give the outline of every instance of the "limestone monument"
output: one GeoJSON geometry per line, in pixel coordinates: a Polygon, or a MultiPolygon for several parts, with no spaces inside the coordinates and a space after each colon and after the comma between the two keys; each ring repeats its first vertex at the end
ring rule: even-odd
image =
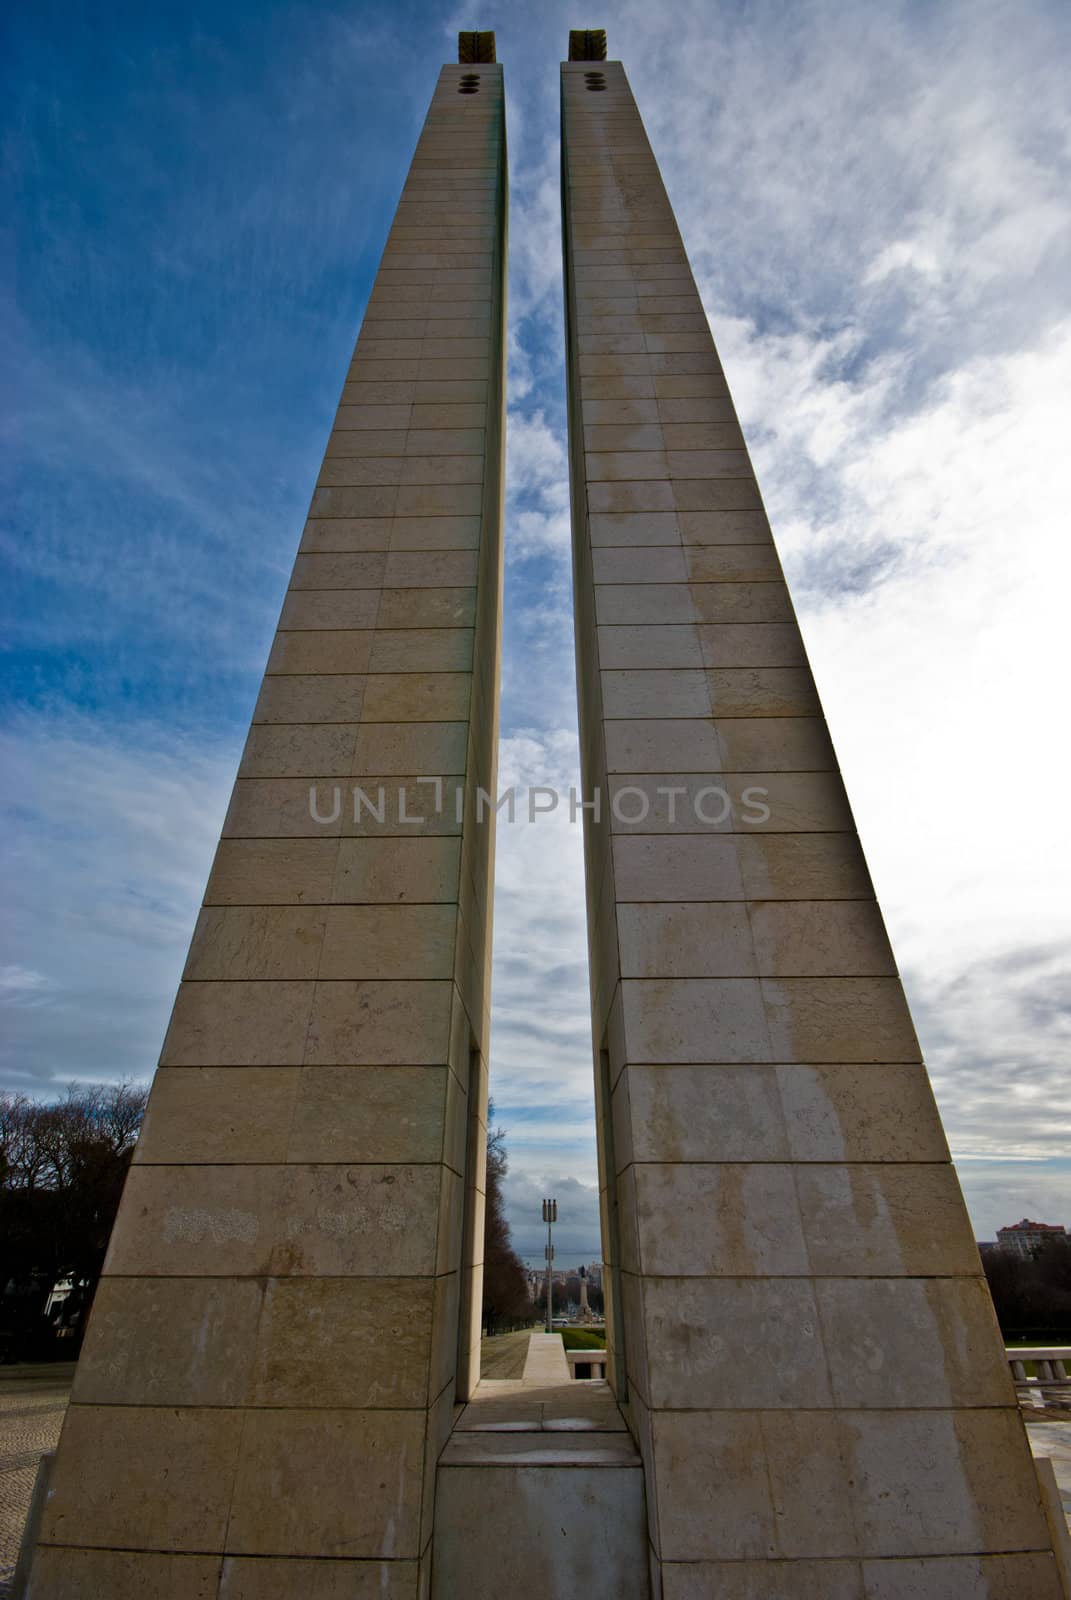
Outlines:
{"type": "Polygon", "coordinates": [[[1032,1463],[973,1240],[741,432],[657,166],[620,62],[607,61],[604,33],[574,32],[561,77],[566,319],[582,768],[587,797],[585,846],[611,1386],[570,1383],[559,1341],[537,1335],[523,1381],[478,1382],[493,820],[478,791],[495,792],[501,590],[507,177],[503,81],[491,33],[462,34],[458,64],[442,68],[388,239],[316,486],[102,1279],[38,1531],[31,1600],[337,1600],[586,1595],[591,1600],[907,1600],[908,1596],[1057,1600],[1061,1593],[1032,1463]]]}
{"type": "Polygon", "coordinates": [[[674,217],[622,65],[605,59],[604,35],[575,35],[562,75],[562,170],[577,657],[584,789],[618,801],[584,829],[604,1240],[616,1391],[644,1460],[651,1562],[667,1600],[759,1597],[1056,1596],[1060,1593],[1033,1466],[981,1266],[747,452],[674,217]]]}
{"type": "Polygon", "coordinates": [[[507,175],[501,70],[486,34],[439,77],[383,255],[327,447],[97,1297],[52,1478],[32,1580],[34,1600],[82,1597],[413,1596],[428,1547],[436,1458],[478,1370],[493,827],[475,817],[476,786],[495,790],[501,589],[507,175]],[[384,814],[354,806],[355,786],[384,814]]]}

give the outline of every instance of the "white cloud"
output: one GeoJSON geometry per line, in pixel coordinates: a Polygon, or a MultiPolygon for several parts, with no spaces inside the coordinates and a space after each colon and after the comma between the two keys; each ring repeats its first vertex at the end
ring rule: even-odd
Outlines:
{"type": "Polygon", "coordinates": [[[88,717],[22,718],[0,731],[0,760],[8,782],[4,810],[6,906],[0,1008],[4,1014],[4,1073],[7,1084],[43,1095],[73,1079],[147,1078],[153,1071],[222,819],[237,751],[212,736],[181,736],[176,729],[144,724],[119,728],[88,717]]]}

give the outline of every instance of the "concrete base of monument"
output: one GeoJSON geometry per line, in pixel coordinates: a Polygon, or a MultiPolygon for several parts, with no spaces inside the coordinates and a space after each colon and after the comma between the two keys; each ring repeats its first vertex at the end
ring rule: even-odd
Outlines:
{"type": "Polygon", "coordinates": [[[560,1337],[535,1334],[522,1380],[483,1380],[462,1413],[438,1462],[432,1600],[498,1600],[506,1593],[514,1600],[583,1594],[586,1600],[649,1600],[646,1508],[641,1460],[606,1382],[570,1380],[560,1337]]]}

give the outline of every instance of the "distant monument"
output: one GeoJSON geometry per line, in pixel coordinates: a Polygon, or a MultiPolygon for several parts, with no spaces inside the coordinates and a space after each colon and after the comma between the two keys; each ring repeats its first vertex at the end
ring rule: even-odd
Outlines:
{"type": "Polygon", "coordinates": [[[588,1296],[588,1286],[586,1269],[582,1264],[579,1269],[580,1295],[578,1321],[585,1324],[593,1321],[588,1296]]]}
{"type": "Polygon", "coordinates": [[[559,1600],[905,1600],[909,1596],[1060,1600],[1035,1473],[979,1261],[740,428],[657,166],[620,62],[606,61],[605,33],[575,31],[561,76],[566,321],[581,751],[586,797],[586,867],[609,1365],[616,1399],[538,1377],[566,1369],[559,1341],[546,1338],[530,1379],[478,1388],[494,808],[477,808],[495,790],[501,598],[507,177],[502,73],[491,33],[462,34],[459,65],[443,67],[392,226],[322,465],[94,1308],[43,1512],[31,1600],[306,1600],[534,1598],[559,1600]]]}

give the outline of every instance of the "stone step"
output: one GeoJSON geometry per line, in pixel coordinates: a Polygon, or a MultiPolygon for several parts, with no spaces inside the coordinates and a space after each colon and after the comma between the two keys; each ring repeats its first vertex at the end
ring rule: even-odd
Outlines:
{"type": "Polygon", "coordinates": [[[454,1432],[441,1457],[437,1475],[432,1600],[557,1600],[582,1595],[587,1600],[650,1600],[644,1481],[638,1455],[628,1432],[557,1432],[544,1430],[528,1432],[454,1432]]]}
{"type": "Polygon", "coordinates": [[[520,1467],[537,1465],[567,1468],[588,1467],[621,1469],[641,1467],[640,1458],[629,1432],[588,1430],[576,1431],[545,1429],[538,1431],[455,1431],[448,1441],[439,1462],[439,1472],[456,1467],[520,1467]]]}

